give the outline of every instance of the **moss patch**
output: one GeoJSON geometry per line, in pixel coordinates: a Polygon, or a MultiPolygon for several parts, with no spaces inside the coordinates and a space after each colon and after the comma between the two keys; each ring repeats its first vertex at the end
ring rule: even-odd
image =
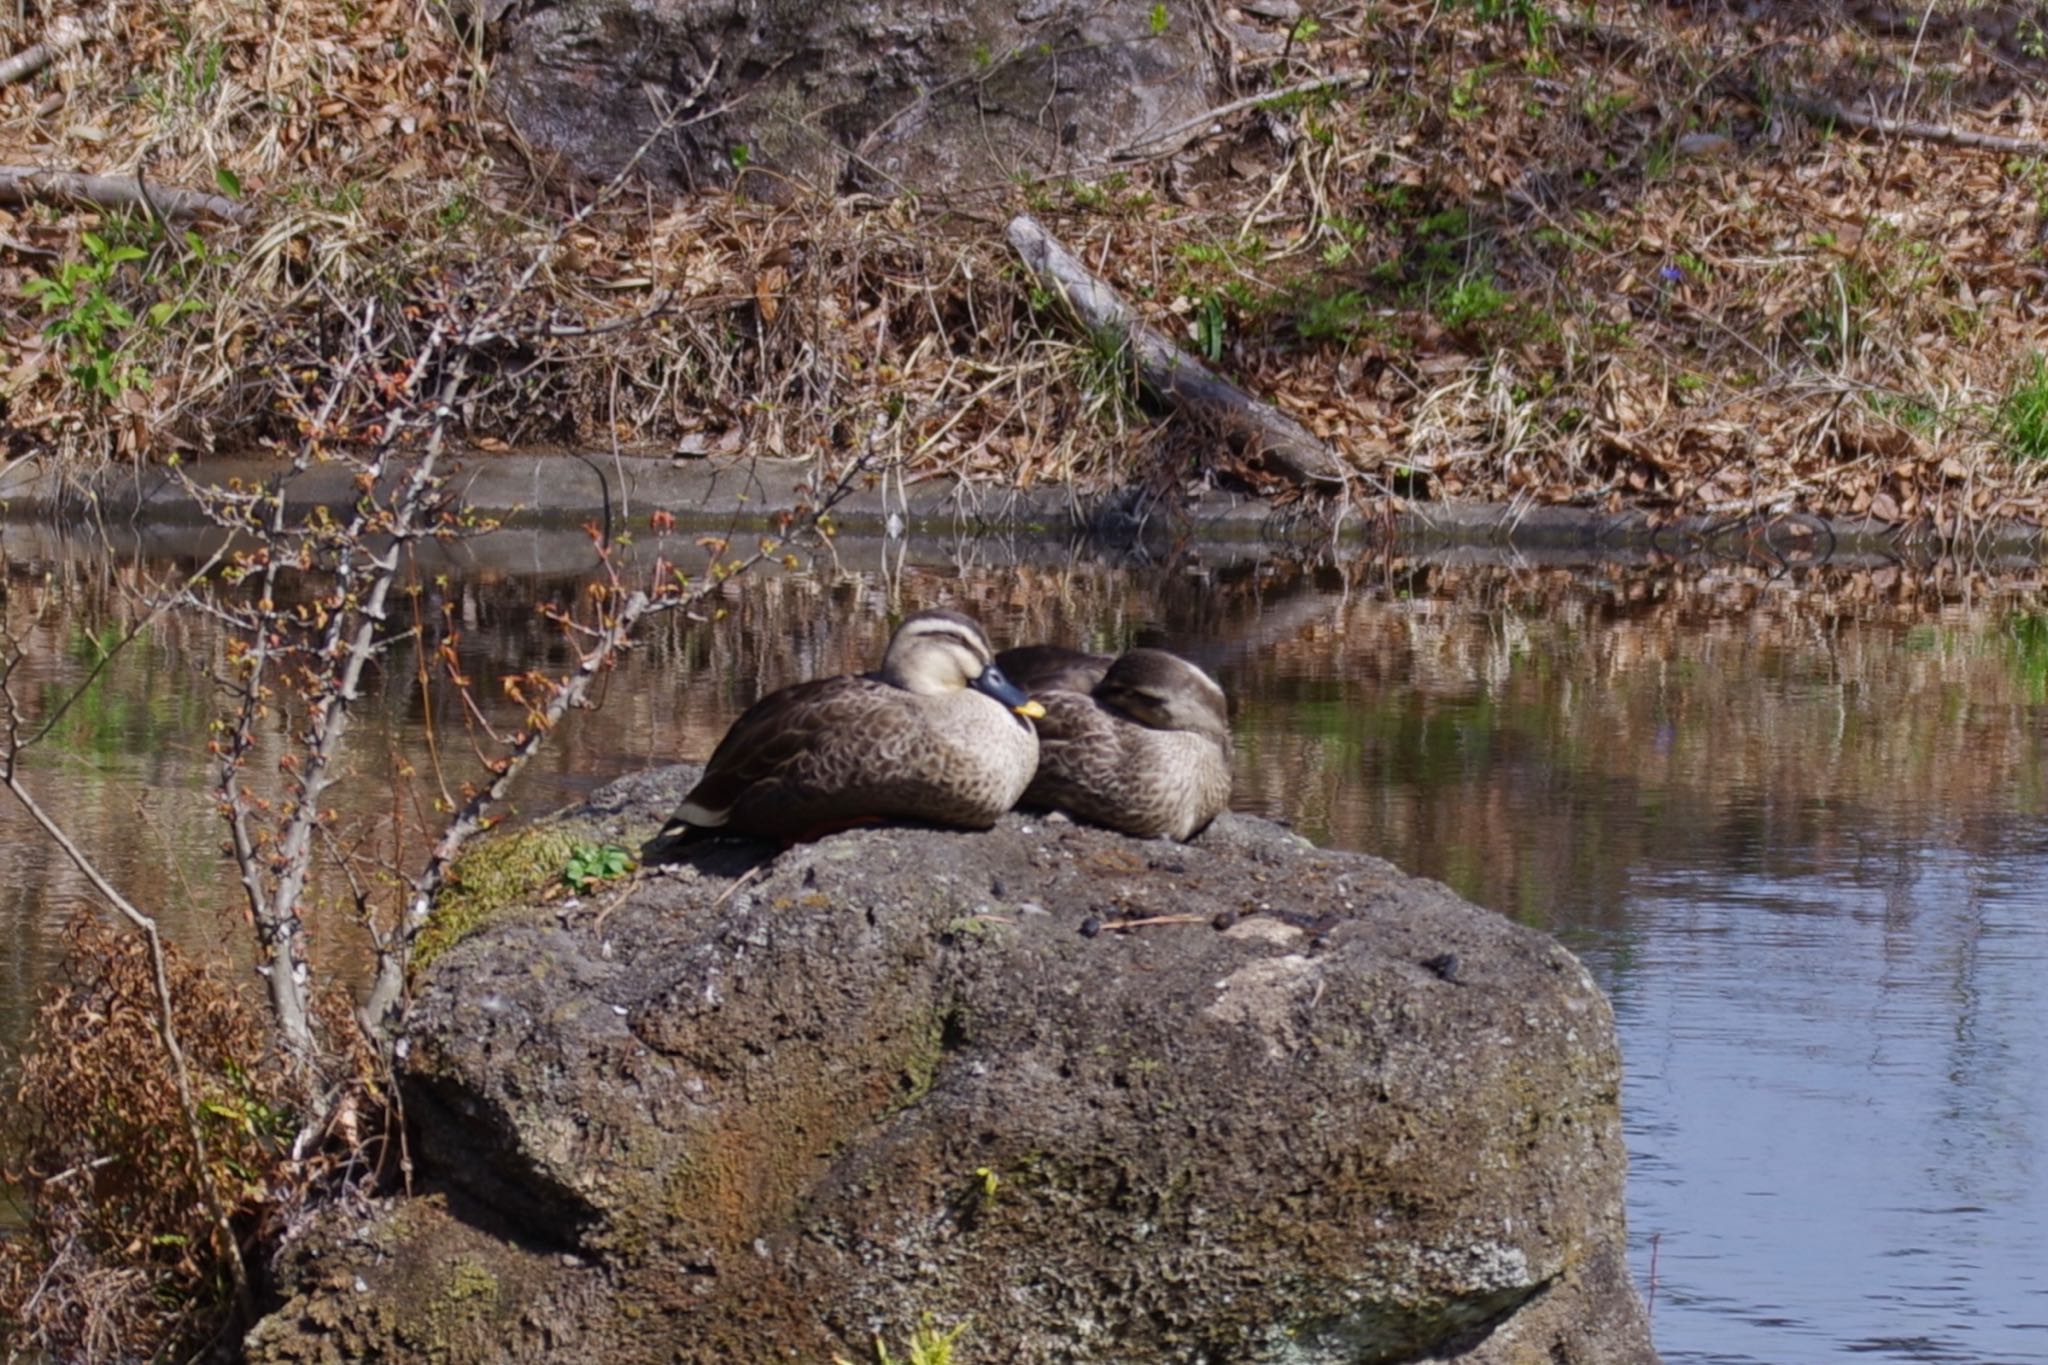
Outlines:
{"type": "Polygon", "coordinates": [[[568,822],[526,828],[476,844],[456,861],[414,945],[413,971],[424,971],[437,957],[474,933],[509,907],[530,902],[551,886],[557,886],[575,848],[596,838],[592,831],[578,823],[568,822]]]}

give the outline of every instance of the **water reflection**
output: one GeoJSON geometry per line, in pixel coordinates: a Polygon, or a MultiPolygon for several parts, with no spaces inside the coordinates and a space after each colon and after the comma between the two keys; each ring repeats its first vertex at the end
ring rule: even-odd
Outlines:
{"type": "MultiPolygon", "coordinates": [[[[1654,1296],[1658,1340],[1670,1361],[2048,1361],[2048,1126],[2038,1071],[2048,1048],[2048,1002],[2034,984],[2048,963],[2048,619],[2038,590],[1871,565],[1785,575],[1729,564],[1487,566],[1424,558],[1329,565],[1216,550],[1108,559],[1045,543],[846,544],[823,563],[730,585],[717,621],[665,621],[608,681],[602,710],[575,718],[517,793],[524,807],[544,810],[626,770],[706,754],[727,723],[762,692],[809,676],[870,666],[898,613],[941,602],[978,614],[1001,644],[1049,638],[1106,650],[1151,643],[1181,650],[1218,673],[1236,700],[1238,806],[1287,818],[1317,840],[1381,853],[1490,907],[1560,934],[1587,958],[1615,1000],[1626,1059],[1635,1269],[1654,1296]]],[[[233,950],[202,751],[220,642],[199,622],[174,617],[152,628],[55,727],[32,780],[132,885],[156,889],[179,938],[208,952],[233,950]]],[[[427,739],[452,773],[474,718],[420,672],[439,635],[453,629],[493,723],[515,720],[501,679],[568,655],[534,604],[575,594],[588,558],[573,537],[420,567],[417,644],[393,653],[374,695],[350,811],[358,837],[387,840],[439,794],[427,739]]],[[[124,593],[164,566],[8,530],[7,615],[33,660],[22,682],[48,707],[135,609],[124,593]]],[[[75,875],[2,804],[0,838],[20,870],[0,896],[0,1046],[13,1047],[68,910],[89,898],[75,875]]],[[[345,914],[326,914],[315,950],[346,966],[355,950],[345,914]]]]}
{"type": "Polygon", "coordinates": [[[2048,952],[2040,876],[2048,867],[2039,847],[1981,854],[1927,847],[1870,850],[1770,874],[1664,865],[1636,885],[1625,969],[1604,942],[1583,949],[1615,989],[1626,1049],[1632,1149],[1631,1219],[1638,1235],[1662,1228],[1659,1290],[1667,1360],[1777,1362],[1851,1353],[1897,1361],[2037,1361],[2048,1357],[2048,1202],[2040,1172],[2048,1117],[2039,1081],[2044,1012],[2036,981],[2048,952]]]}

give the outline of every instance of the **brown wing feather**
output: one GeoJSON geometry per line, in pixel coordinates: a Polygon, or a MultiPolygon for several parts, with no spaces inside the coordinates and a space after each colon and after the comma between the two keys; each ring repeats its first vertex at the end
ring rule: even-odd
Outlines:
{"type": "Polygon", "coordinates": [[[1036,721],[1040,747],[1039,766],[1024,799],[1029,804],[1086,812],[1096,804],[1092,795],[1113,786],[1124,754],[1117,722],[1087,695],[1069,691],[1051,691],[1041,699],[1047,713],[1036,721]]]}
{"type": "Polygon", "coordinates": [[[749,787],[775,779],[798,761],[814,753],[822,741],[870,718],[876,706],[898,698],[898,689],[866,675],[820,679],[783,688],[759,700],[737,719],[716,747],[701,779],[683,799],[707,810],[728,811],[749,787]]]}

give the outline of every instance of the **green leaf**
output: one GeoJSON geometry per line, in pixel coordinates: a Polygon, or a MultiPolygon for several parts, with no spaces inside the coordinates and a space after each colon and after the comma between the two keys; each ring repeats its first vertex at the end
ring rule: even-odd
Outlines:
{"type": "Polygon", "coordinates": [[[231,198],[241,199],[243,191],[239,177],[229,168],[222,166],[215,169],[215,182],[222,192],[231,198]]]}
{"type": "Polygon", "coordinates": [[[203,306],[196,300],[188,296],[173,300],[164,300],[151,305],[147,314],[150,325],[159,329],[177,318],[200,310],[203,306]]]}
{"type": "Polygon", "coordinates": [[[148,253],[138,246],[124,244],[113,248],[107,254],[105,259],[109,265],[116,265],[130,261],[144,259],[148,253]]]}

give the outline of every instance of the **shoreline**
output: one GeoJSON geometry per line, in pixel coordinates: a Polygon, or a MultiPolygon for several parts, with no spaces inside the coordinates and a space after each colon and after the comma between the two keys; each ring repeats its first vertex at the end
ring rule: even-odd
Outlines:
{"type": "MultiPolygon", "coordinates": [[[[1408,553],[1488,552],[1566,561],[1706,555],[1807,564],[1930,562],[1957,557],[1988,567],[2033,568],[2048,558],[2048,529],[2019,522],[1994,523],[1954,542],[1929,527],[1792,514],[1664,515],[1641,509],[1610,511],[1561,505],[1520,506],[1482,501],[1403,502],[1397,512],[1361,514],[1334,500],[1280,506],[1250,495],[1211,490],[1173,506],[1138,489],[1082,496],[1064,488],[1004,489],[939,475],[908,482],[882,471],[852,489],[831,514],[835,525],[857,537],[1021,535],[1078,538],[1125,544],[1159,538],[1271,550],[1328,545],[1361,548],[1377,542],[1408,553]]],[[[575,532],[605,514],[630,527],[657,509],[673,514],[678,531],[762,531],[799,506],[818,480],[809,461],[479,452],[450,462],[449,484],[465,508],[498,521],[501,531],[575,532]]],[[[170,530],[207,528],[197,506],[164,470],[126,470],[87,493],[32,457],[0,469],[0,519],[77,525],[94,505],[101,516],[170,530]]],[[[295,484],[288,502],[294,509],[347,503],[356,494],[352,472],[338,464],[307,471],[295,484]]],[[[277,461],[215,458],[188,466],[195,477],[212,486],[266,479],[277,473],[277,461]]]]}

